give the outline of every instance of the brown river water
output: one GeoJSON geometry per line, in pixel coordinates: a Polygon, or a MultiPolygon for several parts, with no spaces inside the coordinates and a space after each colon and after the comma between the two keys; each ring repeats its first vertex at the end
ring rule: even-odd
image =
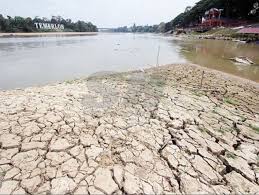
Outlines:
{"type": "Polygon", "coordinates": [[[221,71],[252,80],[258,82],[259,82],[259,45],[253,44],[246,44],[238,42],[227,41],[219,40],[185,40],[180,43],[182,50],[182,54],[184,55],[185,59],[193,63],[221,71]],[[233,58],[243,56],[249,58],[256,64],[252,65],[246,65],[234,62],[229,59],[233,58]]]}
{"type": "Polygon", "coordinates": [[[259,66],[254,65],[252,66],[236,64],[229,60],[229,58],[240,56],[247,56],[257,64],[259,64],[259,45],[245,44],[236,42],[209,40],[181,40],[171,36],[167,36],[150,34],[132,34],[100,33],[95,36],[59,36],[49,37],[45,36],[37,37],[11,38],[0,38],[0,89],[8,89],[21,88],[39,85],[78,78],[102,72],[119,72],[146,68],[156,66],[157,62],[161,65],[165,64],[194,63],[259,82],[259,66]],[[159,47],[160,49],[159,56],[157,59],[159,47]]]}

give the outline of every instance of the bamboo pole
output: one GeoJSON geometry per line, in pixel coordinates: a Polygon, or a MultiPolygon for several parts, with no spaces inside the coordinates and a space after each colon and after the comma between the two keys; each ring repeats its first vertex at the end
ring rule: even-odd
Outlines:
{"type": "Polygon", "coordinates": [[[201,83],[200,84],[200,88],[202,88],[203,84],[203,82],[205,71],[203,71],[202,74],[201,83]]]}
{"type": "Polygon", "coordinates": [[[157,60],[157,68],[159,66],[159,62],[160,50],[160,44],[158,47],[157,60]]]}

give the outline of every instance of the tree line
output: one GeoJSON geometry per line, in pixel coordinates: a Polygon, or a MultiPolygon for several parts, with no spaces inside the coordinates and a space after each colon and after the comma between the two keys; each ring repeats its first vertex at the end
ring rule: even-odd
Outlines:
{"type": "Polygon", "coordinates": [[[161,23],[158,25],[147,25],[143,26],[139,25],[138,27],[135,23],[133,26],[129,27],[125,26],[123,27],[119,27],[112,30],[114,32],[122,32],[127,33],[131,32],[136,33],[160,33],[164,32],[165,24],[166,23],[161,23]]]}
{"type": "Polygon", "coordinates": [[[48,30],[38,29],[36,28],[35,23],[46,23],[63,24],[65,28],[63,31],[68,32],[96,32],[98,31],[97,27],[90,22],[80,21],[74,22],[70,19],[65,19],[60,16],[54,16],[53,15],[51,19],[46,18],[42,18],[36,17],[33,19],[29,17],[25,18],[18,16],[13,17],[9,16],[5,17],[4,16],[0,14],[0,32],[13,32],[11,33],[20,32],[33,32],[52,31],[54,30],[46,29],[48,30]]]}
{"type": "Polygon", "coordinates": [[[194,25],[201,22],[201,18],[208,9],[215,8],[222,9],[222,17],[224,17],[230,19],[247,20],[253,22],[253,21],[258,22],[259,20],[259,15],[258,4],[259,0],[201,0],[193,7],[187,7],[185,11],[176,17],[165,25],[165,31],[167,31],[171,30],[176,27],[186,27],[190,25],[194,25]]]}
{"type": "Polygon", "coordinates": [[[192,7],[188,6],[184,11],[177,16],[171,21],[166,23],[162,23],[158,25],[148,26],[149,25],[143,26],[136,26],[135,24],[131,27],[126,26],[117,28],[112,31],[116,32],[140,32],[161,33],[168,32],[173,30],[178,27],[187,27],[199,24],[206,11],[212,8],[223,9],[221,17],[225,18],[239,20],[245,20],[253,22],[259,22],[259,0],[200,0],[196,5],[192,7]]]}

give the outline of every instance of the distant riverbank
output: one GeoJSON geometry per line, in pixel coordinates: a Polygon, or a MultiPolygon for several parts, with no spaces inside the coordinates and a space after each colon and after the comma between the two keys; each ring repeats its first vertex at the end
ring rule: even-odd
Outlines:
{"type": "Polygon", "coordinates": [[[0,33],[0,38],[3,37],[29,37],[46,36],[85,36],[96,35],[99,33],[95,32],[35,32],[31,33],[0,33]]]}
{"type": "MultiPolygon", "coordinates": [[[[246,43],[250,43],[257,42],[259,39],[259,35],[253,34],[245,34],[239,33],[239,30],[243,28],[245,28],[245,26],[242,26],[234,28],[226,27],[214,28],[208,31],[202,33],[193,31],[189,31],[190,32],[184,35],[180,35],[183,36],[192,38],[205,39],[224,40],[229,41],[233,41],[237,42],[237,41],[246,43]]],[[[184,31],[187,32],[189,32],[188,31],[184,31]]]]}

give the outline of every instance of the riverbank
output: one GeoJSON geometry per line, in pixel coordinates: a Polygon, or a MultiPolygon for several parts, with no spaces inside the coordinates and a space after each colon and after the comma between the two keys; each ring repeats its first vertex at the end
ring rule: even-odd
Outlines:
{"type": "Polygon", "coordinates": [[[0,177],[2,182],[0,189],[0,193],[49,193],[56,194],[74,193],[107,194],[118,193],[137,194],[141,193],[150,194],[164,194],[178,193],[188,194],[213,193],[218,194],[227,193],[255,193],[259,191],[259,164],[258,159],[259,149],[259,91],[258,84],[250,81],[230,76],[219,72],[193,65],[175,65],[149,69],[144,71],[137,71],[93,77],[40,87],[29,88],[21,90],[0,91],[0,140],[1,144],[0,157],[0,177]]]}
{"type": "Polygon", "coordinates": [[[183,30],[180,34],[179,32],[175,34],[174,35],[174,36],[178,36],[182,38],[193,39],[206,39],[219,40],[230,41],[248,43],[255,43],[259,41],[259,35],[249,34],[241,34],[237,32],[241,29],[243,28],[241,27],[232,28],[224,27],[220,27],[218,28],[214,28],[208,31],[204,32],[197,32],[193,30],[183,30]]]}
{"type": "Polygon", "coordinates": [[[182,34],[179,36],[186,38],[203,39],[222,40],[238,42],[249,43],[253,43],[259,40],[259,35],[249,34],[241,34],[237,32],[241,29],[243,28],[241,27],[232,28],[226,27],[218,27],[220,28],[215,28],[208,31],[202,33],[200,32],[188,31],[188,33],[186,34],[182,34]]]}
{"type": "Polygon", "coordinates": [[[29,37],[46,36],[85,36],[96,35],[99,33],[97,32],[35,32],[33,33],[0,33],[0,38],[3,37],[8,37],[6,38],[15,37],[29,37]]]}

